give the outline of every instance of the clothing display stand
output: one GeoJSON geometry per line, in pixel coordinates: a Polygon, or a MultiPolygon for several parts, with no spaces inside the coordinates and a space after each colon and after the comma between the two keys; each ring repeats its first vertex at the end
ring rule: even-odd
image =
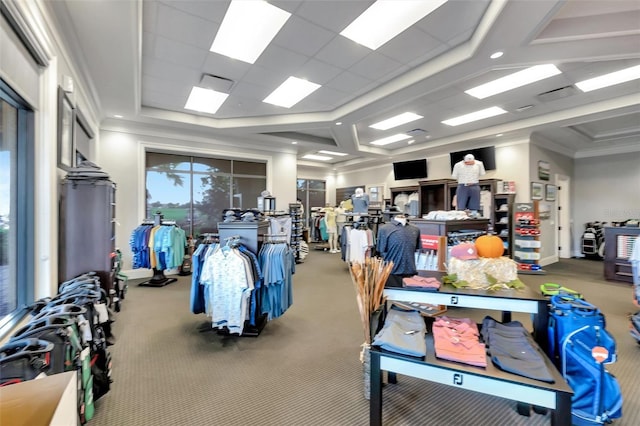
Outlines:
{"type": "MultiPolygon", "coordinates": [[[[436,358],[434,354],[433,342],[430,335],[427,339],[427,356],[422,358],[402,355],[373,346],[371,353],[370,425],[382,425],[383,400],[382,371],[388,372],[391,382],[391,376],[396,373],[424,380],[495,396],[523,403],[546,408],[551,410],[550,420],[552,426],[571,424],[571,400],[573,392],[562,376],[545,356],[548,368],[554,379],[553,383],[544,382],[505,372],[488,363],[487,368],[483,369],[436,358]]],[[[388,302],[403,301],[502,311],[502,322],[511,322],[511,312],[520,312],[532,314],[533,337],[543,351],[547,348],[548,302],[544,296],[528,287],[521,290],[490,291],[462,289],[446,286],[435,292],[403,288],[385,288],[383,295],[388,302]]],[[[429,272],[421,273],[422,276],[433,276],[442,278],[443,273],[429,272]]]]}
{"type": "MultiPolygon", "coordinates": [[[[143,282],[139,284],[139,286],[156,287],[162,287],[177,281],[177,278],[169,278],[164,275],[164,271],[159,269],[155,268],[152,268],[153,272],[153,277],[149,280],[143,282]]],[[[163,215],[158,211],[154,216],[154,226],[167,225],[175,224],[175,222],[169,222],[163,221],[163,215]]]]}

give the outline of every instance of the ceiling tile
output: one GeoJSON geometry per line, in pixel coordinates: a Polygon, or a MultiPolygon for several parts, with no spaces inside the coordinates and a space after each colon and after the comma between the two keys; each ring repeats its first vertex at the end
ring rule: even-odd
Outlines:
{"type": "Polygon", "coordinates": [[[362,91],[366,87],[371,84],[373,80],[345,71],[335,78],[329,82],[326,86],[346,93],[350,93],[354,95],[362,91]]]}
{"type": "Polygon", "coordinates": [[[197,69],[189,68],[147,56],[142,56],[142,71],[143,75],[149,75],[158,78],[181,82],[190,86],[197,84],[200,80],[201,76],[201,71],[197,69]]]}
{"type": "Polygon", "coordinates": [[[254,64],[267,69],[278,70],[290,74],[308,61],[309,57],[303,55],[287,49],[272,44],[267,47],[263,53],[254,64]]]}
{"type": "Polygon", "coordinates": [[[297,9],[296,14],[315,24],[333,31],[339,33],[371,5],[375,2],[371,0],[345,0],[323,1],[306,1],[297,9]]]}
{"type": "MultiPolygon", "coordinates": [[[[193,1],[189,0],[175,0],[171,1],[167,0],[163,0],[158,2],[166,6],[186,13],[193,16],[202,18],[212,22],[221,23],[230,3],[230,0],[221,0],[209,1],[197,0],[193,1]]],[[[147,1],[142,2],[145,6],[149,3],[154,3],[159,0],[147,1]]]]}
{"type": "Polygon", "coordinates": [[[333,66],[321,61],[315,59],[311,59],[298,69],[296,73],[297,77],[309,80],[322,85],[326,84],[327,82],[331,80],[344,70],[333,66]]]}
{"type": "Polygon", "coordinates": [[[327,110],[332,109],[342,104],[351,99],[351,95],[350,93],[334,89],[330,87],[322,87],[316,91],[309,96],[310,100],[324,106],[323,107],[323,110],[327,110]]]}
{"type": "Polygon", "coordinates": [[[244,81],[258,85],[270,89],[270,92],[274,90],[286,80],[290,76],[286,71],[278,70],[273,70],[262,67],[258,65],[253,65],[246,73],[243,79],[244,81]]]}
{"type": "Polygon", "coordinates": [[[155,31],[165,37],[204,49],[209,49],[213,41],[219,25],[206,20],[163,5],[158,8],[158,19],[155,31]]]}
{"type": "Polygon", "coordinates": [[[449,1],[435,11],[427,17],[417,23],[416,27],[429,34],[440,41],[447,42],[468,30],[476,28],[490,2],[489,0],[457,0],[455,1],[449,1]]]}
{"type": "Polygon", "coordinates": [[[242,80],[237,82],[232,89],[231,94],[234,96],[238,96],[243,98],[261,102],[264,99],[271,93],[272,89],[263,86],[250,83],[242,80]]]}
{"type": "Polygon", "coordinates": [[[371,53],[371,50],[352,41],[343,37],[336,37],[319,51],[316,55],[316,59],[318,59],[344,69],[347,69],[371,53]]]}
{"type": "Polygon", "coordinates": [[[159,59],[176,64],[195,69],[201,69],[204,62],[208,54],[208,50],[199,48],[159,36],[155,40],[154,56],[159,59]]]}
{"type": "Polygon", "coordinates": [[[296,16],[292,16],[276,36],[272,43],[307,56],[312,57],[324,46],[337,35],[334,33],[296,16]]]}
{"type": "Polygon", "coordinates": [[[349,69],[349,71],[371,80],[377,80],[391,73],[396,69],[402,66],[400,63],[381,54],[376,52],[373,52],[368,55],[349,69]]]}
{"type": "Polygon", "coordinates": [[[379,48],[377,52],[389,57],[401,63],[405,64],[420,60],[427,57],[429,52],[443,43],[432,37],[426,33],[412,26],[379,48]]]}

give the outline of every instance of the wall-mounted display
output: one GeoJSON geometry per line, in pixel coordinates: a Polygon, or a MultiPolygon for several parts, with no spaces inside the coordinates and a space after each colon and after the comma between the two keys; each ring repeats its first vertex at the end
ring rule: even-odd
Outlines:
{"type": "Polygon", "coordinates": [[[546,161],[538,161],[538,176],[540,180],[549,181],[550,177],[550,164],[546,161]]]}
{"type": "Polygon", "coordinates": [[[548,201],[556,201],[557,187],[554,185],[550,184],[546,184],[545,187],[545,200],[548,201]]]}
{"type": "Polygon", "coordinates": [[[531,185],[531,200],[542,200],[544,197],[544,185],[541,183],[536,182],[532,182],[531,185]]]}

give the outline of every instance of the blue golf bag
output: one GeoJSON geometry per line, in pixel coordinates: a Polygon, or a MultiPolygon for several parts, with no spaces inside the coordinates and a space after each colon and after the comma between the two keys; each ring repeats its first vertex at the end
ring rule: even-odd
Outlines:
{"type": "Polygon", "coordinates": [[[622,416],[622,408],[623,400],[620,387],[615,377],[606,370],[605,365],[607,360],[615,359],[616,344],[614,338],[601,326],[586,325],[571,332],[564,337],[561,348],[562,374],[574,392],[572,399],[572,425],[577,426],[586,426],[607,424],[622,416]]]}
{"type": "MultiPolygon", "coordinates": [[[[550,315],[548,325],[548,354],[550,358],[559,369],[561,362],[561,349],[562,343],[566,336],[577,329],[587,325],[593,326],[597,326],[604,329],[606,324],[604,316],[596,306],[582,299],[578,295],[568,294],[559,294],[551,297],[550,304],[550,315]]],[[[611,358],[604,363],[615,362],[615,358],[611,358]]],[[[610,355],[615,357],[615,350],[610,355]]]]}

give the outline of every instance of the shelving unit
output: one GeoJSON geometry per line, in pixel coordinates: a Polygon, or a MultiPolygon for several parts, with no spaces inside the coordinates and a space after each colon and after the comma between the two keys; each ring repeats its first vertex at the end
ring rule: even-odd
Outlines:
{"type": "Polygon", "coordinates": [[[442,179],[438,180],[427,180],[419,182],[420,206],[420,211],[421,215],[427,214],[431,211],[440,210],[451,210],[451,201],[455,193],[455,189],[457,185],[456,181],[452,179],[442,179]],[[451,195],[451,188],[453,188],[453,195],[451,195]]]}
{"type": "Polygon", "coordinates": [[[515,194],[496,194],[494,197],[493,226],[495,234],[501,238],[505,249],[504,256],[512,257],[513,245],[512,246],[513,237],[512,228],[510,222],[513,215],[513,206],[515,198],[515,194]]]}
{"type": "Polygon", "coordinates": [[[303,238],[303,233],[304,227],[300,204],[296,203],[290,203],[289,206],[289,214],[291,218],[292,225],[291,236],[291,246],[295,251],[295,259],[296,263],[302,263],[300,252],[301,252],[301,242],[303,238]]]}
{"type": "MultiPolygon", "coordinates": [[[[488,361],[486,369],[479,368],[442,360],[436,358],[429,335],[427,341],[427,356],[423,358],[402,355],[384,350],[374,346],[371,351],[370,425],[381,425],[383,399],[382,372],[396,373],[429,381],[474,391],[551,409],[551,424],[555,426],[571,424],[571,400],[573,392],[562,376],[545,356],[547,367],[554,377],[554,383],[547,383],[504,372],[495,367],[488,361]]],[[[495,292],[462,289],[446,286],[436,292],[401,288],[385,288],[384,295],[389,302],[400,301],[503,311],[502,321],[510,321],[511,312],[523,312],[532,314],[534,338],[544,352],[546,345],[546,338],[548,319],[548,309],[547,300],[539,293],[528,287],[522,290],[508,290],[495,292]]],[[[432,276],[437,273],[430,272],[427,276],[432,276]]]]}
{"type": "MultiPolygon", "coordinates": [[[[395,205],[395,200],[398,195],[404,195],[408,196],[416,192],[420,196],[419,185],[415,185],[413,186],[395,187],[390,189],[391,198],[390,199],[391,206],[395,205]]],[[[407,204],[405,211],[399,212],[395,212],[395,214],[399,213],[403,213],[407,214],[409,213],[408,209],[409,207],[407,204]]],[[[391,220],[391,216],[387,213],[385,220],[391,220]]],[[[420,200],[418,200],[418,206],[420,206],[420,200]]],[[[419,210],[418,214],[419,216],[421,212],[419,210]]]]}
{"type": "Polygon", "coordinates": [[[546,274],[539,264],[541,243],[539,238],[540,234],[540,226],[538,200],[531,203],[515,203],[513,209],[512,230],[513,234],[512,255],[513,259],[518,263],[518,273],[525,274],[546,274]]]}

